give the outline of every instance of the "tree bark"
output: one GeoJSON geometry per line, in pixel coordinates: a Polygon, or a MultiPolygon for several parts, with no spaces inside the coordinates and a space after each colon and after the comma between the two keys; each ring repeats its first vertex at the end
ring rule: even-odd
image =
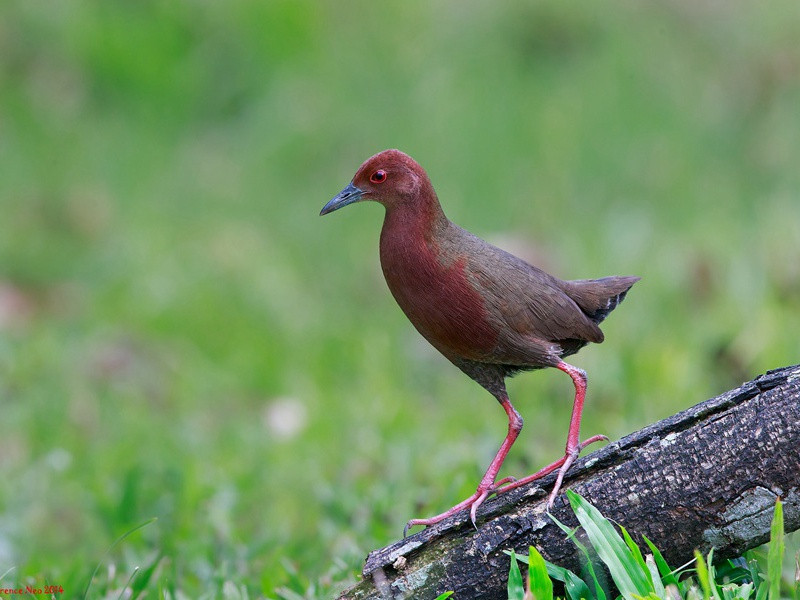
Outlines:
{"type": "MultiPolygon", "coordinates": [[[[695,547],[705,552],[715,547],[715,557],[733,557],[768,540],[775,498],[783,499],[786,532],[800,528],[800,365],[771,371],[744,385],[627,436],[577,461],[563,483],[592,502],[606,517],[626,527],[639,542],[643,533],[657,545],[673,568],[690,560],[695,547]]],[[[413,598],[417,600],[434,599],[443,592],[453,590],[457,599],[505,599],[509,558],[503,551],[511,549],[526,556],[529,544],[537,547],[548,560],[579,573],[581,564],[575,547],[545,513],[547,495],[555,475],[487,501],[478,513],[477,531],[469,523],[467,511],[368,555],[362,581],[339,595],[340,600],[413,598]]],[[[562,493],[551,512],[563,523],[578,525],[562,493]]]]}

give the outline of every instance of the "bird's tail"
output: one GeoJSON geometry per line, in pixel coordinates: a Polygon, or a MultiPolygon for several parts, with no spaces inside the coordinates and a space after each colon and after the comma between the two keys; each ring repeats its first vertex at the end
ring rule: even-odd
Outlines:
{"type": "Polygon", "coordinates": [[[592,321],[599,325],[606,317],[625,297],[629,289],[641,278],[636,276],[612,276],[599,279],[564,281],[564,290],[592,321]]]}

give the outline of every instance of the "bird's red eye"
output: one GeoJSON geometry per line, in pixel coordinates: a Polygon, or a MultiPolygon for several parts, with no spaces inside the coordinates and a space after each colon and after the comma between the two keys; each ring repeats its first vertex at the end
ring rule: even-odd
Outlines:
{"type": "Polygon", "coordinates": [[[383,183],[386,179],[387,175],[384,170],[379,170],[371,174],[370,181],[374,183],[383,183]]]}

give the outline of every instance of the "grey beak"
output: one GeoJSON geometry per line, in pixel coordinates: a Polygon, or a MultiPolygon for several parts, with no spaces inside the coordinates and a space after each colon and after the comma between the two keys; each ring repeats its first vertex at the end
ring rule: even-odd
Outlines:
{"type": "Polygon", "coordinates": [[[364,191],[357,187],[351,182],[338,194],[327,203],[322,209],[319,216],[325,215],[341,208],[349,204],[356,202],[362,198],[364,191]]]}

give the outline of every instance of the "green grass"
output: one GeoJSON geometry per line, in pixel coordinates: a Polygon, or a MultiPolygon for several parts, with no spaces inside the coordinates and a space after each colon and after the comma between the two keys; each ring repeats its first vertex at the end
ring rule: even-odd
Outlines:
{"type": "MultiPolygon", "coordinates": [[[[171,598],[325,598],[355,579],[367,551],[397,538],[408,517],[435,514],[470,494],[506,430],[497,403],[423,343],[390,298],[378,268],[379,207],[359,205],[319,220],[319,208],[346,184],[362,160],[387,146],[407,150],[428,169],[449,217],[478,234],[514,248],[564,278],[636,273],[644,278],[604,326],[608,341],[575,357],[591,378],[583,431],[619,437],[774,367],[797,362],[800,294],[800,84],[800,15],[795,1],[725,7],[685,2],[643,7],[623,0],[605,4],[444,2],[256,2],[35,2],[13,0],[0,4],[0,568],[7,584],[60,584],[66,597],[81,597],[97,564],[90,596],[114,598],[148,578],[142,595],[171,598]]],[[[527,423],[503,474],[525,474],[553,460],[564,445],[572,385],[562,373],[541,372],[515,378],[509,392],[527,423]]]]}
{"type": "Polygon", "coordinates": [[[528,558],[520,557],[512,550],[506,552],[510,555],[508,600],[554,600],[552,580],[562,583],[566,600],[604,600],[608,597],[615,597],[619,600],[702,600],[795,599],[800,593],[800,568],[795,565],[800,552],[787,554],[784,539],[783,503],[778,499],[775,506],[766,559],[755,552],[749,552],[737,562],[727,560],[714,564],[713,549],[705,556],[695,549],[693,562],[677,569],[670,568],[657,548],[645,537],[649,552],[646,557],[624,528],[618,534],[612,524],[593,506],[577,493],[567,490],[570,504],[591,546],[592,554],[567,531],[586,560],[587,574],[583,579],[574,573],[545,561],[537,549],[530,546],[528,558]],[[613,593],[605,579],[598,577],[591,566],[598,558],[606,568],[617,593],[613,593]],[[518,561],[528,564],[527,586],[524,585],[518,561]]]}

